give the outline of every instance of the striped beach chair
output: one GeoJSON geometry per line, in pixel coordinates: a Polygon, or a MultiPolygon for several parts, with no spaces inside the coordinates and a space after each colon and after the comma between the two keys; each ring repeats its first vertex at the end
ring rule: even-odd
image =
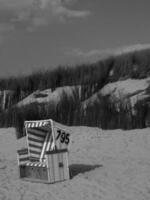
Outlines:
{"type": "Polygon", "coordinates": [[[36,180],[43,181],[51,183],[56,181],[56,173],[57,175],[57,181],[61,181],[69,178],[68,157],[68,149],[70,142],[70,133],[64,126],[59,123],[52,121],[54,120],[48,119],[50,120],[27,121],[25,121],[26,140],[27,144],[27,148],[21,149],[17,151],[19,169],[21,178],[25,178],[31,180],[36,180]],[[60,176],[58,179],[58,172],[60,176]],[[63,168],[63,172],[59,173],[61,172],[63,168]],[[54,168],[52,169],[49,168],[54,168]]]}

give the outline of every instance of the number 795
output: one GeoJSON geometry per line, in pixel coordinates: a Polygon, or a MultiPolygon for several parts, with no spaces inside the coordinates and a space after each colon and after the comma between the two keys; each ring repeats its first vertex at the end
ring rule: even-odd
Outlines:
{"type": "Polygon", "coordinates": [[[70,134],[65,132],[62,130],[58,129],[57,132],[58,134],[56,138],[57,141],[60,137],[60,142],[63,143],[67,144],[68,145],[70,141],[70,137],[69,139],[70,135],[70,134]]]}

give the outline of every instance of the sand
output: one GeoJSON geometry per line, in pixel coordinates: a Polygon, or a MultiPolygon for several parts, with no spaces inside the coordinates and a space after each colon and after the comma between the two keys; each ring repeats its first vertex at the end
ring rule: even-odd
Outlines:
{"type": "Polygon", "coordinates": [[[89,200],[135,200],[150,200],[150,129],[146,129],[126,131],[118,130],[105,131],[97,128],[81,127],[72,127],[73,137],[73,141],[70,150],[69,158],[70,168],[72,172],[72,179],[64,182],[53,184],[44,184],[27,182],[19,179],[17,162],[16,151],[20,146],[20,142],[16,141],[15,129],[11,128],[7,129],[0,129],[0,200],[78,200],[82,199],[89,200]]]}

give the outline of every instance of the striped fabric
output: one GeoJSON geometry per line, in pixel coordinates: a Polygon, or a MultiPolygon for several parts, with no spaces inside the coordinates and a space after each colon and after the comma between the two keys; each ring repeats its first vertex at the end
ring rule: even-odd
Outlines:
{"type": "Polygon", "coordinates": [[[29,163],[29,160],[28,149],[22,149],[17,151],[18,159],[18,163],[19,165],[23,165],[27,163],[28,161],[29,163]]]}
{"type": "Polygon", "coordinates": [[[44,155],[45,149],[47,145],[48,141],[50,138],[51,133],[50,130],[51,130],[49,125],[41,127],[33,127],[27,128],[27,138],[29,150],[29,156],[35,158],[36,158],[40,160],[40,159],[42,160],[44,155]],[[42,153],[42,158],[41,156],[42,153]]]}
{"type": "Polygon", "coordinates": [[[39,121],[25,121],[26,136],[27,140],[28,149],[20,150],[18,152],[18,164],[21,165],[27,164],[33,166],[40,166],[40,164],[44,166],[44,165],[40,163],[43,163],[46,159],[45,151],[48,151],[54,148],[55,145],[54,144],[52,133],[52,125],[51,120],[43,120],[39,121]]]}
{"type": "Polygon", "coordinates": [[[47,167],[47,164],[43,162],[28,162],[27,161],[26,166],[39,167],[47,167]]]}
{"type": "Polygon", "coordinates": [[[40,121],[25,121],[25,127],[28,128],[39,127],[43,127],[49,125],[50,125],[50,120],[42,120],[40,121]]]}

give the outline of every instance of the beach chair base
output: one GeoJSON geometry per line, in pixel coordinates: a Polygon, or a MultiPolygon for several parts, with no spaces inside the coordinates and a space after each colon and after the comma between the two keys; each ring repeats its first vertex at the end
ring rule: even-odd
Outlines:
{"type": "Polygon", "coordinates": [[[64,181],[69,179],[70,178],[69,174],[68,159],[68,153],[67,149],[63,149],[65,150],[49,151],[47,153],[47,160],[48,162],[46,166],[45,165],[41,166],[36,165],[36,163],[32,163],[32,161],[28,167],[28,163],[19,166],[19,170],[20,178],[23,180],[34,182],[49,183],[54,183],[64,181]]]}
{"type": "Polygon", "coordinates": [[[19,167],[20,173],[20,178],[24,178],[35,179],[44,180],[48,180],[48,171],[46,167],[39,167],[31,166],[27,166],[23,165],[25,166],[21,166],[19,167]]]}

